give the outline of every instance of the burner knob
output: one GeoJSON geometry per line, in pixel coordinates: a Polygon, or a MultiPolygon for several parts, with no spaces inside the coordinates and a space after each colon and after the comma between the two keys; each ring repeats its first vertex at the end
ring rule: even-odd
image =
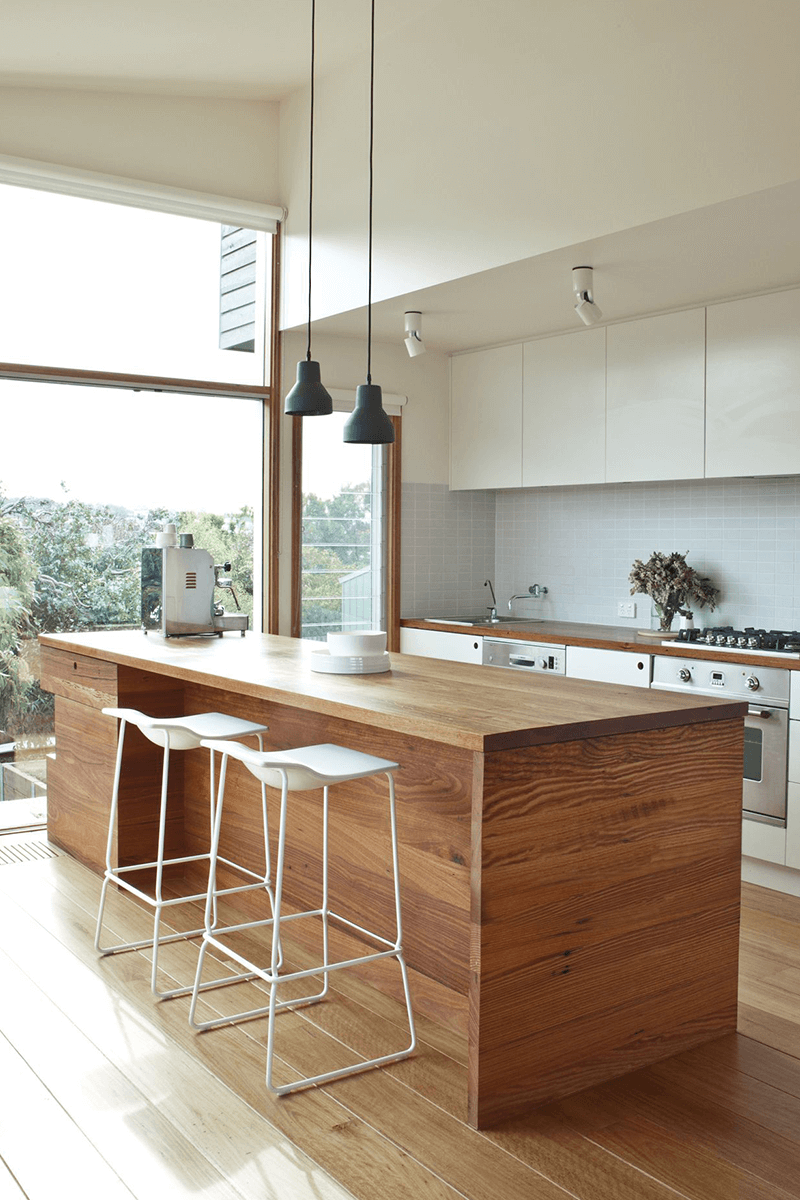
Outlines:
{"type": "Polygon", "coordinates": [[[751,675],[746,678],[745,683],[747,688],[752,691],[755,691],[759,689],[760,685],[759,681],[757,677],[751,675]]]}
{"type": "Polygon", "coordinates": [[[537,667],[543,670],[547,670],[547,660],[545,657],[541,657],[536,660],[537,667]]]}
{"type": "Polygon", "coordinates": [[[683,682],[687,682],[691,680],[691,673],[689,669],[685,668],[681,668],[678,673],[679,679],[683,682]]]}

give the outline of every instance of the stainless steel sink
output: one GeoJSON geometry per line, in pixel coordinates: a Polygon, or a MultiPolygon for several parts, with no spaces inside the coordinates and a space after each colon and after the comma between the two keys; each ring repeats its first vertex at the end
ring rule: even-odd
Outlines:
{"type": "Polygon", "coordinates": [[[431,617],[422,619],[428,622],[453,625],[478,626],[503,626],[511,624],[526,624],[541,621],[542,618],[511,616],[493,619],[485,615],[478,616],[450,618],[444,617],[431,617]]]}

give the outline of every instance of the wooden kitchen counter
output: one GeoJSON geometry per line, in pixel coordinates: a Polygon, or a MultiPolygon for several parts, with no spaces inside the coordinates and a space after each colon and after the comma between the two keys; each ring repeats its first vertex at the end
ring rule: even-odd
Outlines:
{"type": "MultiPolygon", "coordinates": [[[[309,667],[314,645],[272,636],[169,640],[127,631],[42,636],[42,686],[56,694],[56,756],[48,775],[48,831],[55,842],[97,870],[102,870],[117,724],[100,713],[105,706],[130,706],[159,716],[216,709],[269,724],[269,748],[332,741],[396,760],[405,947],[417,1010],[469,1033],[469,1109],[471,1122],[482,1127],[736,1029],[741,773],[744,704],[395,655],[390,673],[358,677],[316,674],[309,667]]],[[[378,919],[391,928],[392,899],[385,873],[385,783],[363,780],[334,789],[331,835],[331,888],[344,915],[358,921],[365,890],[378,919]]],[[[120,865],[153,857],[161,753],[133,729],[126,747],[115,854],[120,865]]],[[[174,756],[168,853],[200,853],[207,847],[208,763],[205,753],[174,756]]],[[[316,907],[319,822],[317,793],[293,795],[285,893],[292,904],[316,907]]],[[[259,814],[253,777],[231,763],[222,854],[256,868],[259,814]]],[[[379,967],[371,982],[390,991],[396,982],[379,967]]]]}

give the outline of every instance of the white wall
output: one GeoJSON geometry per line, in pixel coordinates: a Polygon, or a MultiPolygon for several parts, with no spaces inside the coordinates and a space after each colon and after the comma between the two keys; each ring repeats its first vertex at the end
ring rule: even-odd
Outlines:
{"type": "Polygon", "coordinates": [[[31,88],[0,88],[0,153],[203,192],[268,203],[279,203],[278,169],[279,105],[263,102],[31,88]]]}
{"type": "MultiPolygon", "coordinates": [[[[376,50],[374,300],[383,299],[800,178],[800,76],[795,59],[800,30],[800,6],[793,0],[757,5],[750,0],[672,0],[668,5],[646,0],[568,0],[547,4],[474,0],[469,4],[439,3],[376,50]]],[[[318,81],[315,159],[315,317],[348,311],[366,300],[367,58],[318,81]]],[[[296,95],[281,106],[281,193],[289,212],[286,241],[283,328],[304,320],[307,96],[296,95]]],[[[367,19],[353,34],[367,55],[367,19]]]]}

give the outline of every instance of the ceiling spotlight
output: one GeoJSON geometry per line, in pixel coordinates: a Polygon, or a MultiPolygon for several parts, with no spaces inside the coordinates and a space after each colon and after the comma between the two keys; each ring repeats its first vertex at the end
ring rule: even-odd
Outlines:
{"type": "Polygon", "coordinates": [[[593,268],[586,266],[579,266],[572,269],[573,285],[573,291],[577,299],[575,306],[575,311],[584,324],[589,325],[595,324],[602,319],[602,312],[594,301],[592,288],[593,282],[593,268]]]}
{"type": "Polygon", "coordinates": [[[413,357],[425,353],[426,348],[423,342],[421,334],[421,313],[417,311],[407,311],[405,314],[405,345],[409,356],[413,357]]]}

